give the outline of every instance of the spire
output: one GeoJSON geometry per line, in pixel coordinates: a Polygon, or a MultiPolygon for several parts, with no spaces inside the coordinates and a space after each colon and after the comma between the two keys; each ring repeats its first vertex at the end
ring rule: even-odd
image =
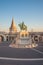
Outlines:
{"type": "Polygon", "coordinates": [[[12,17],[12,24],[11,22],[10,32],[17,32],[17,30],[16,26],[14,22],[14,19],[12,17]]]}
{"type": "Polygon", "coordinates": [[[11,28],[14,28],[15,26],[13,17],[12,19],[11,28]]]}

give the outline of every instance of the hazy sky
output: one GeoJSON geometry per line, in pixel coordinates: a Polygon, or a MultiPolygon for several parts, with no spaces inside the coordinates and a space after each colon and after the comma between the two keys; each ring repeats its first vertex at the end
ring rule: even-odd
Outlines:
{"type": "Polygon", "coordinates": [[[17,24],[23,21],[25,22],[25,24],[29,27],[27,28],[32,28],[36,27],[40,28],[41,26],[43,29],[43,0],[0,0],[0,29],[8,29],[10,27],[12,19],[13,16],[14,19],[16,24],[19,25],[17,24]]]}

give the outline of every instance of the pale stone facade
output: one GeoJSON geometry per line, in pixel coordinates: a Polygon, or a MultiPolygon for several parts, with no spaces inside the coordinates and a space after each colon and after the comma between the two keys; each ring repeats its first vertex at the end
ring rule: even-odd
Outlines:
{"type": "Polygon", "coordinates": [[[20,43],[21,44],[26,43],[30,44],[28,43],[30,39],[31,36],[32,43],[35,42],[43,42],[43,32],[29,32],[24,30],[17,32],[17,28],[15,22],[14,24],[14,19],[12,19],[12,21],[11,25],[9,29],[9,33],[1,32],[0,33],[0,42],[3,41],[10,41],[17,40],[15,41],[19,40],[21,41],[17,43],[19,44],[20,43]]]}

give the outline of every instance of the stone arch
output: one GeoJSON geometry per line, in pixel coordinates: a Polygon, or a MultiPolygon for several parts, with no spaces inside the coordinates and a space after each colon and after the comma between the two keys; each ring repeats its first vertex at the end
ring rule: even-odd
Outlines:
{"type": "Polygon", "coordinates": [[[34,38],[35,41],[38,42],[38,35],[35,35],[34,38]]]}
{"type": "Polygon", "coordinates": [[[5,35],[1,34],[0,35],[0,41],[6,41],[6,39],[5,35]]]}

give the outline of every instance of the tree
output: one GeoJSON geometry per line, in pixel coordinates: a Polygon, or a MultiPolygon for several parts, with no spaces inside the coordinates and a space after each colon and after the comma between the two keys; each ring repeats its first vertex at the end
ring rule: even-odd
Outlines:
{"type": "Polygon", "coordinates": [[[18,24],[20,28],[20,30],[27,30],[27,26],[23,23],[25,22],[20,23],[18,24]]]}

